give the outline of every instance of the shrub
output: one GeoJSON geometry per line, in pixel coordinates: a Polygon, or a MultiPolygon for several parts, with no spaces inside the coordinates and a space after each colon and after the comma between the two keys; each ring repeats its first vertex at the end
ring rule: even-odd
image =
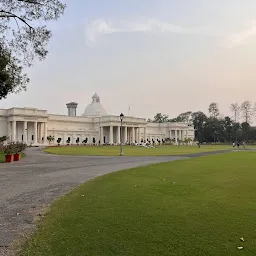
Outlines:
{"type": "Polygon", "coordinates": [[[14,153],[17,154],[18,154],[24,151],[26,148],[27,147],[25,143],[17,142],[15,143],[14,144],[14,153]]]}
{"type": "Polygon", "coordinates": [[[3,136],[1,137],[0,138],[0,143],[3,142],[4,142],[9,138],[7,136],[3,136]]]}
{"type": "Polygon", "coordinates": [[[2,150],[1,148],[0,150],[4,152],[5,156],[6,155],[18,154],[22,152],[26,149],[26,144],[18,142],[14,143],[11,143],[7,145],[2,146],[2,150]]]}
{"type": "Polygon", "coordinates": [[[3,147],[3,151],[5,155],[11,155],[15,153],[15,148],[14,143],[9,143],[11,144],[5,145],[3,147]]]}

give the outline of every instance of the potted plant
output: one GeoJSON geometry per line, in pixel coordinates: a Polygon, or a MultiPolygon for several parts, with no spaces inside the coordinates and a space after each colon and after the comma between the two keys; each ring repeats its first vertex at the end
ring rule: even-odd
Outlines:
{"type": "Polygon", "coordinates": [[[62,139],[60,138],[59,138],[58,137],[57,141],[59,147],[62,139]]]}
{"type": "Polygon", "coordinates": [[[48,136],[47,138],[49,145],[53,142],[54,142],[55,139],[54,136],[50,136],[52,135],[48,136]]]}
{"type": "Polygon", "coordinates": [[[3,151],[5,155],[5,162],[10,163],[8,162],[12,162],[14,158],[13,153],[14,155],[14,144],[12,143],[7,145],[6,144],[3,148],[3,151]]]}
{"type": "Polygon", "coordinates": [[[25,150],[26,146],[26,144],[18,142],[12,145],[14,145],[13,152],[14,150],[14,159],[12,160],[16,161],[19,161],[21,158],[21,153],[25,150]]]}

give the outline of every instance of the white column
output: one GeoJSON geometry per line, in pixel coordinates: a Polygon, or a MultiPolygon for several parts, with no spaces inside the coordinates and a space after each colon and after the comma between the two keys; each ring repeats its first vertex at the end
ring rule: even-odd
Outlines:
{"type": "Polygon", "coordinates": [[[124,139],[123,143],[125,144],[127,141],[127,126],[123,127],[124,129],[124,139]]]}
{"type": "Polygon", "coordinates": [[[27,144],[27,121],[24,121],[23,124],[23,143],[27,144]]]}
{"type": "Polygon", "coordinates": [[[120,128],[122,127],[118,126],[117,127],[117,137],[116,141],[119,145],[121,140],[120,139],[121,132],[120,134],[120,128]]]}
{"type": "Polygon", "coordinates": [[[178,136],[176,128],[175,131],[175,143],[178,144],[178,136]]]}
{"type": "Polygon", "coordinates": [[[110,126],[109,135],[109,143],[112,144],[113,144],[113,126],[110,126]]]}
{"type": "Polygon", "coordinates": [[[101,145],[104,144],[104,136],[103,127],[100,127],[100,139],[101,145]]]}
{"type": "Polygon", "coordinates": [[[44,125],[44,144],[47,144],[47,122],[45,122],[44,125]]]}
{"type": "Polygon", "coordinates": [[[34,122],[34,138],[33,136],[34,139],[33,144],[37,144],[37,133],[38,135],[37,130],[37,122],[34,122]]]}
{"type": "Polygon", "coordinates": [[[132,141],[130,142],[135,143],[135,131],[134,127],[132,127],[131,132],[132,141]]]}
{"type": "Polygon", "coordinates": [[[16,142],[16,121],[12,121],[12,142],[16,142]]]}
{"type": "Polygon", "coordinates": [[[8,125],[7,130],[8,128],[8,138],[10,142],[12,138],[12,131],[11,126],[11,122],[10,121],[6,124],[8,125]]]}
{"type": "Polygon", "coordinates": [[[182,130],[181,132],[182,140],[183,142],[185,138],[184,139],[185,135],[184,137],[185,133],[184,132],[186,131],[182,130]]]}
{"type": "Polygon", "coordinates": [[[147,140],[146,127],[144,127],[144,141],[148,141],[147,140]]]}
{"type": "Polygon", "coordinates": [[[141,138],[140,127],[138,127],[137,131],[138,129],[138,142],[140,145],[141,141],[141,138]]]}

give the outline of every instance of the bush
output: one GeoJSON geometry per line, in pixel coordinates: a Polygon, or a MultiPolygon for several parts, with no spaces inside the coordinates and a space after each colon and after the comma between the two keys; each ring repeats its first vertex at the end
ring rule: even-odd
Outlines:
{"type": "Polygon", "coordinates": [[[17,142],[15,143],[14,144],[14,153],[17,154],[22,152],[26,149],[27,145],[25,143],[17,142]]]}
{"type": "Polygon", "coordinates": [[[0,143],[3,142],[4,142],[9,138],[7,136],[3,136],[1,137],[0,138],[0,143]]]}
{"type": "Polygon", "coordinates": [[[5,155],[11,155],[15,153],[14,150],[15,152],[15,148],[14,143],[10,143],[10,144],[3,146],[3,151],[5,155]]]}
{"type": "Polygon", "coordinates": [[[11,143],[7,145],[3,146],[2,147],[1,151],[3,151],[5,155],[19,154],[19,153],[23,152],[26,148],[26,144],[18,142],[14,143],[11,143]]]}

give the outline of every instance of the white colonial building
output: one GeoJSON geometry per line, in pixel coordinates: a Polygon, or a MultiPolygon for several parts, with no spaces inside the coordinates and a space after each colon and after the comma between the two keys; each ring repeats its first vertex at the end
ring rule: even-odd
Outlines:
{"type": "Polygon", "coordinates": [[[186,123],[149,123],[146,119],[129,116],[124,116],[123,121],[122,129],[120,129],[120,116],[108,115],[100,103],[100,98],[96,93],[92,98],[92,103],[87,106],[84,112],[81,116],[77,116],[76,109],[78,103],[72,102],[67,104],[68,112],[68,116],[52,114],[48,114],[47,110],[43,110],[32,108],[22,108],[0,109],[0,136],[8,136],[9,140],[14,142],[18,141],[26,143],[29,145],[41,145],[48,144],[47,136],[54,136],[56,144],[58,139],[61,139],[60,144],[66,144],[69,140],[71,144],[82,143],[85,139],[89,145],[94,142],[104,144],[119,144],[121,139],[125,143],[137,143],[143,141],[153,141],[162,140],[169,138],[177,143],[186,139],[194,140],[194,128],[186,123]]]}

